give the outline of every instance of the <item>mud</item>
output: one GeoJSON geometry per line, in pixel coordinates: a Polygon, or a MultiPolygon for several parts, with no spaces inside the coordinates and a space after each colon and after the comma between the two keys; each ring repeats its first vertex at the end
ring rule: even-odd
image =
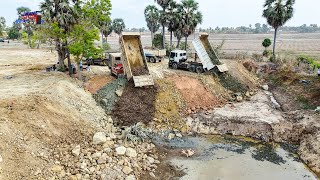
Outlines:
{"type": "Polygon", "coordinates": [[[154,102],[156,98],[157,89],[156,87],[142,88],[135,88],[133,83],[131,81],[125,88],[122,95],[116,103],[112,112],[113,117],[115,117],[115,121],[117,125],[124,126],[128,126],[133,125],[139,122],[143,122],[143,123],[147,124],[152,121],[154,116],[155,110],[154,102]]]}

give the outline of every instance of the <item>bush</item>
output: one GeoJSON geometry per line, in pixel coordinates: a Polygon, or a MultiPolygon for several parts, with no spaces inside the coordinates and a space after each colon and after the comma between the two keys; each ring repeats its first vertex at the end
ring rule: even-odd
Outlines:
{"type": "Polygon", "coordinates": [[[272,43],[270,39],[269,38],[265,38],[267,39],[264,39],[263,43],[262,41],[262,46],[266,48],[268,48],[272,43]]]}
{"type": "Polygon", "coordinates": [[[265,57],[270,57],[272,55],[272,51],[270,50],[264,50],[263,55],[265,57]]]}
{"type": "Polygon", "coordinates": [[[154,39],[152,41],[153,46],[156,48],[161,49],[162,48],[163,36],[160,34],[156,34],[154,37],[154,39]]]}
{"type": "Polygon", "coordinates": [[[179,49],[184,50],[186,49],[187,50],[191,49],[190,48],[188,43],[186,44],[185,42],[181,42],[179,46],[179,49]]]}

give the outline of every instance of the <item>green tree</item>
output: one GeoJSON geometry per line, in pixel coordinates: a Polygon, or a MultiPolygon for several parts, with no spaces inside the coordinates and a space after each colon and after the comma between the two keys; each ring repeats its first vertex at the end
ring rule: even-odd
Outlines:
{"type": "Polygon", "coordinates": [[[104,33],[107,29],[108,31],[108,26],[111,21],[110,17],[112,6],[110,0],[88,0],[83,7],[84,15],[85,18],[91,21],[91,23],[100,30],[101,36],[101,48],[102,46],[104,41],[103,40],[103,36],[106,34],[104,33]]]}
{"type": "Polygon", "coordinates": [[[4,17],[0,17],[0,36],[3,36],[3,31],[5,30],[6,26],[5,27],[6,22],[4,17]]]}
{"type": "MultiPolygon", "coordinates": [[[[174,1],[172,0],[155,0],[155,2],[162,7],[162,12],[165,12],[167,7],[169,6],[170,2],[174,1]]],[[[162,45],[163,50],[165,47],[165,33],[166,19],[165,21],[161,21],[162,29],[163,38],[162,45]]]]}
{"type": "MultiPolygon", "coordinates": [[[[146,7],[144,13],[147,24],[147,26],[149,29],[151,33],[151,38],[153,42],[154,37],[154,33],[155,33],[159,30],[160,26],[159,22],[160,18],[160,14],[159,11],[156,6],[150,5],[146,7]]],[[[153,48],[153,44],[152,42],[152,46],[153,48]]]]}
{"type": "MultiPolygon", "coordinates": [[[[194,33],[195,29],[197,26],[197,25],[202,23],[202,19],[203,19],[202,13],[198,10],[199,8],[199,3],[194,0],[182,0],[182,19],[184,23],[184,28],[185,43],[187,44],[188,37],[193,33],[194,33]]],[[[185,48],[187,47],[186,45],[185,48]]]]}
{"type": "Polygon", "coordinates": [[[113,29],[112,22],[111,20],[109,21],[104,24],[103,23],[102,30],[102,34],[103,34],[105,38],[105,42],[107,42],[107,40],[108,36],[112,33],[113,29]]]}
{"type": "Polygon", "coordinates": [[[113,20],[113,26],[112,26],[115,33],[117,33],[119,35],[122,33],[125,28],[125,24],[123,20],[124,19],[118,18],[117,18],[113,20]]]}
{"type": "Polygon", "coordinates": [[[178,4],[174,1],[170,2],[167,8],[164,16],[167,20],[168,31],[170,32],[170,48],[172,47],[172,43],[173,33],[175,31],[179,28],[179,23],[181,16],[180,12],[179,14],[179,9],[181,9],[180,4],[178,4]]]}
{"type": "Polygon", "coordinates": [[[266,48],[264,49],[267,50],[267,49],[272,43],[270,39],[268,38],[264,39],[264,41],[262,42],[262,46],[266,48]]]}
{"type": "Polygon", "coordinates": [[[68,61],[69,73],[71,77],[72,72],[69,49],[68,46],[68,37],[72,29],[78,22],[77,20],[79,19],[81,15],[80,0],[72,0],[72,2],[69,0],[56,0],[54,1],[50,0],[46,0],[40,4],[40,8],[42,12],[43,16],[45,20],[49,25],[51,30],[50,33],[51,38],[55,40],[56,47],[58,54],[59,66],[61,70],[65,70],[64,65],[64,60],[67,56],[68,61]]]}
{"type": "Polygon", "coordinates": [[[273,60],[275,60],[275,56],[276,42],[277,34],[279,27],[281,27],[289,20],[293,17],[293,13],[294,11],[293,6],[295,2],[295,0],[266,0],[265,4],[264,5],[263,15],[267,20],[268,24],[274,28],[275,30],[274,34],[273,53],[273,60]]]}

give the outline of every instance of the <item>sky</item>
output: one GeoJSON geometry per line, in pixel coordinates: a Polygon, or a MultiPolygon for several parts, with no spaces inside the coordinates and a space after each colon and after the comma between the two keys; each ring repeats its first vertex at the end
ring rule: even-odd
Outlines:
{"type": "MultiPolygon", "coordinates": [[[[216,27],[226,27],[249,26],[249,24],[262,23],[260,24],[266,23],[266,19],[262,18],[263,5],[266,0],[196,0],[199,4],[200,10],[203,14],[203,22],[199,27],[203,28],[216,27]]],[[[127,28],[134,28],[146,27],[144,16],[144,9],[147,5],[154,4],[154,0],[111,0],[113,8],[111,18],[123,18],[127,28]]],[[[320,0],[296,0],[294,17],[285,25],[292,26],[299,26],[303,24],[316,24],[320,25],[320,13],[319,9],[320,5],[320,0]]],[[[0,0],[0,16],[5,17],[8,26],[11,26],[13,21],[17,18],[16,12],[16,8],[22,6],[29,7],[32,11],[39,10],[39,5],[42,0],[0,0]]]]}

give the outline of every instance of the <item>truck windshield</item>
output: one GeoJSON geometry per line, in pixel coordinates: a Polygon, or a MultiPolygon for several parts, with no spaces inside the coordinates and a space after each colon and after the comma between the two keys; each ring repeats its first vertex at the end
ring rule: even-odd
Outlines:
{"type": "Polygon", "coordinates": [[[175,57],[175,53],[171,52],[170,57],[170,58],[174,58],[175,57]]]}
{"type": "Polygon", "coordinates": [[[121,57],[116,57],[115,60],[120,61],[121,59],[121,57]]]}

